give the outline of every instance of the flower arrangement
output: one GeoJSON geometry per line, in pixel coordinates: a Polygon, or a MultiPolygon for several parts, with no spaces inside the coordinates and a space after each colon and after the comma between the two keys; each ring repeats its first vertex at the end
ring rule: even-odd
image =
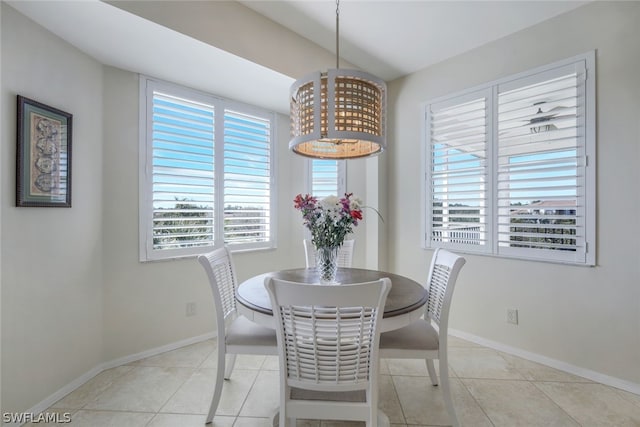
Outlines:
{"type": "Polygon", "coordinates": [[[332,195],[320,200],[308,194],[303,196],[299,193],[294,200],[294,207],[302,212],[304,225],[311,231],[313,244],[316,248],[331,247],[339,247],[343,243],[346,236],[353,231],[353,227],[358,226],[358,221],[363,219],[361,206],[363,202],[351,193],[346,193],[344,197],[340,198],[332,195]]]}

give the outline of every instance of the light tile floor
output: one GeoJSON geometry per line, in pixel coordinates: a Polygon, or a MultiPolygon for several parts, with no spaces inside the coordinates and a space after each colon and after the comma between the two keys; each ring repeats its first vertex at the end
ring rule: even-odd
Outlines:
{"type": "MultiPolygon", "coordinates": [[[[640,426],[640,396],[600,384],[506,354],[452,337],[450,341],[450,369],[453,397],[461,425],[474,427],[491,426],[640,426]]],[[[215,342],[210,340],[104,371],[56,403],[47,412],[72,413],[71,427],[180,427],[203,426],[213,391],[216,361],[215,342]]],[[[424,362],[409,360],[384,360],[381,365],[380,392],[380,406],[389,417],[393,426],[444,426],[450,423],[439,388],[431,386],[424,362]]],[[[213,426],[225,427],[266,427],[278,404],[278,363],[276,357],[239,356],[231,380],[226,382],[213,426]]],[[[364,423],[343,423],[324,421],[299,421],[298,426],[311,427],[336,427],[359,426],[364,423]]]]}

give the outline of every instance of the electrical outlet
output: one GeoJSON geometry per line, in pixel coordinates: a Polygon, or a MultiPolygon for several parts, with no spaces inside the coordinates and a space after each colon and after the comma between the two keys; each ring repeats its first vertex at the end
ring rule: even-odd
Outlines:
{"type": "Polygon", "coordinates": [[[186,316],[188,317],[195,316],[197,312],[197,307],[195,302],[190,302],[186,304],[186,316]]]}
{"type": "Polygon", "coordinates": [[[518,323],[518,310],[516,309],[507,309],[507,322],[513,324],[517,325],[518,323]]]}

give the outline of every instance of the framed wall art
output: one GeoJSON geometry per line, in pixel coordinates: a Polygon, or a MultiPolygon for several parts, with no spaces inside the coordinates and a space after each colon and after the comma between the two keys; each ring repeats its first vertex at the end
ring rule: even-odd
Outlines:
{"type": "Polygon", "coordinates": [[[71,207],[71,193],[72,115],[57,109],[18,95],[17,100],[17,157],[16,180],[16,206],[29,207],[71,207]]]}

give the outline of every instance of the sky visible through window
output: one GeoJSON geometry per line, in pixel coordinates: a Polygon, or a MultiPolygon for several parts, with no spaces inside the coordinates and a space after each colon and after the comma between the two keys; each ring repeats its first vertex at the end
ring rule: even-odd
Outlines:
{"type": "Polygon", "coordinates": [[[153,174],[152,182],[154,221],[154,248],[171,248],[187,246],[211,245],[215,238],[217,216],[223,221],[224,242],[232,244],[269,241],[270,237],[271,166],[271,120],[234,110],[181,98],[160,92],[153,92],[152,156],[153,174]],[[220,214],[215,211],[217,202],[225,210],[220,214]],[[224,175],[216,174],[216,166],[224,171],[224,175]],[[215,128],[218,123],[222,128],[215,128]]]}
{"type": "Polygon", "coordinates": [[[329,195],[340,196],[338,189],[338,160],[322,159],[312,159],[311,162],[312,187],[311,191],[312,195],[318,198],[323,198],[329,196],[329,195]]]}

